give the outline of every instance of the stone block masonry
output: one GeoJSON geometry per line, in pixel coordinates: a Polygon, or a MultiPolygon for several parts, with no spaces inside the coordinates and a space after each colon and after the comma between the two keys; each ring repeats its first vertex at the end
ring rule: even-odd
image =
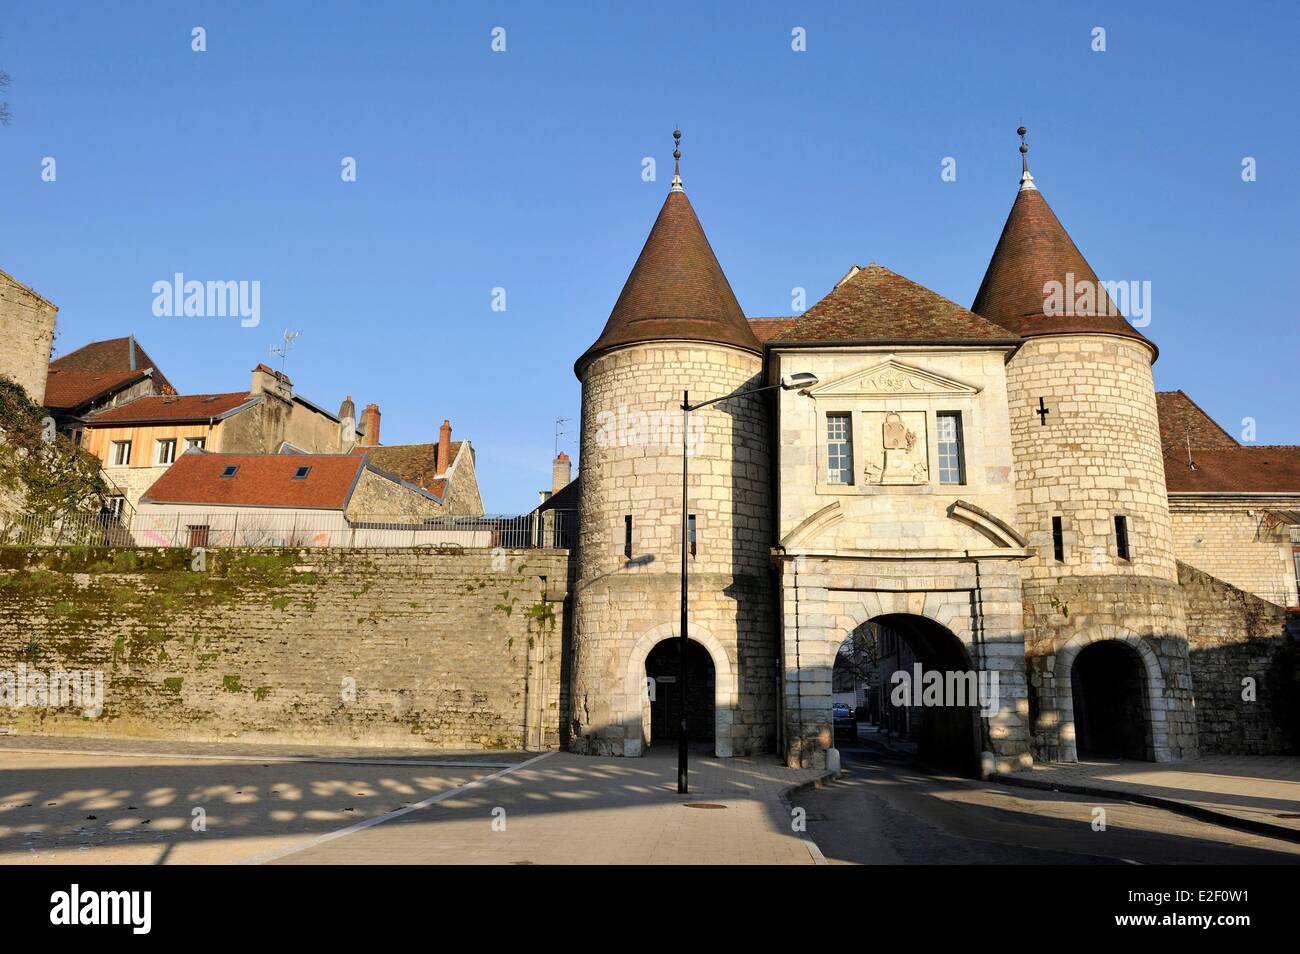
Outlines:
{"type": "Polygon", "coordinates": [[[0,341],[5,342],[0,352],[0,376],[9,377],[21,385],[32,400],[39,404],[44,402],[48,369],[52,348],[57,307],[17,280],[0,270],[0,341]]]}
{"type": "Polygon", "coordinates": [[[1181,587],[1186,596],[1190,663],[1196,698],[1196,717],[1201,751],[1205,754],[1277,755],[1295,753],[1300,712],[1300,668],[1296,644],[1287,633],[1288,614],[1284,609],[1180,562],[1178,567],[1181,587]]]}
{"type": "Polygon", "coordinates": [[[88,719],[78,709],[46,705],[0,706],[0,724],[21,732],[208,740],[310,741],[323,744],[428,745],[435,748],[550,749],[559,747],[569,554],[558,550],[209,550],[205,569],[195,570],[190,550],[68,548],[33,550],[0,548],[0,679],[22,666],[37,672],[101,670],[104,674],[103,713],[88,719]]]}

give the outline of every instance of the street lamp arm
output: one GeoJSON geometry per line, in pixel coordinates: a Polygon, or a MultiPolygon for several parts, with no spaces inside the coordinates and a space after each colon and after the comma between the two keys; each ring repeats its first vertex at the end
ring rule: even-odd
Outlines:
{"type": "Polygon", "coordinates": [[[682,409],[687,412],[696,410],[734,398],[751,395],[778,389],[792,390],[809,388],[817,384],[817,377],[807,372],[789,375],[784,375],[781,380],[777,383],[730,393],[722,396],[692,405],[683,402],[682,409]]]}

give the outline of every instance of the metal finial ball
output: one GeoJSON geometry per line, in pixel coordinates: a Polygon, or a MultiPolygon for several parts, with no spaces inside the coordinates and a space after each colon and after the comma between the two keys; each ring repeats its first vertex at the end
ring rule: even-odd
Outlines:
{"type": "Polygon", "coordinates": [[[680,149],[675,149],[673,155],[674,160],[678,160],[681,158],[681,154],[680,149]]]}
{"type": "Polygon", "coordinates": [[[1026,155],[1028,151],[1027,145],[1022,144],[1019,148],[1019,150],[1022,155],[1026,155]]]}
{"type": "Polygon", "coordinates": [[[680,128],[673,131],[673,136],[675,140],[680,140],[682,135],[680,128]]]}
{"type": "Polygon", "coordinates": [[[1017,136],[1023,137],[1026,135],[1027,131],[1026,127],[1020,126],[1017,130],[1017,136]]]}

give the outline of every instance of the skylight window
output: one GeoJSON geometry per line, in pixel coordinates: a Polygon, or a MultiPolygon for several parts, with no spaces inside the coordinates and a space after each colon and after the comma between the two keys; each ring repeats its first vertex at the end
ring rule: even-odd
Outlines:
{"type": "Polygon", "coordinates": [[[306,478],[312,468],[309,466],[301,466],[296,469],[293,479],[297,480],[301,480],[306,478]]]}
{"type": "Polygon", "coordinates": [[[221,474],[222,478],[231,478],[236,475],[239,468],[239,465],[228,465],[223,470],[221,474]]]}

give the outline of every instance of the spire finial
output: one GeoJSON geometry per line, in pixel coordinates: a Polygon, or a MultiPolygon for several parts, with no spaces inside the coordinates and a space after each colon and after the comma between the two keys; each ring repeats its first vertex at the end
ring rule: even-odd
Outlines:
{"type": "Polygon", "coordinates": [[[1022,176],[1020,182],[1020,191],[1036,190],[1033,177],[1029,171],[1027,160],[1028,146],[1025,137],[1028,130],[1023,125],[1018,128],[1017,133],[1020,139],[1020,144],[1019,149],[1022,159],[1022,176]]]}
{"type": "Polygon", "coordinates": [[[680,143],[682,134],[680,129],[675,129],[673,133],[674,143],[674,150],[673,154],[674,162],[674,176],[671,185],[670,192],[684,192],[682,181],[680,175],[680,160],[681,156],[680,143]]]}

